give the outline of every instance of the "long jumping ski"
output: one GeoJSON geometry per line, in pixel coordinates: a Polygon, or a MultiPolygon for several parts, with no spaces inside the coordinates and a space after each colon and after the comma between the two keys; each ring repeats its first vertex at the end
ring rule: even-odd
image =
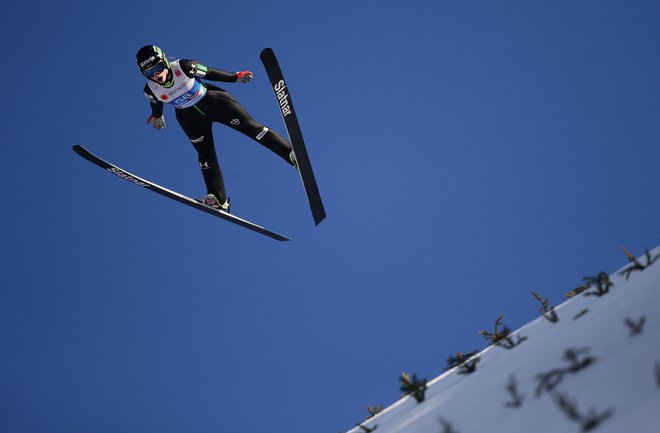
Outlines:
{"type": "Polygon", "coordinates": [[[302,134],[300,127],[293,105],[290,93],[285,81],[280,67],[273,51],[271,48],[265,48],[260,55],[279,105],[280,110],[291,143],[296,156],[299,172],[316,226],[326,217],[325,211],[302,134]]]}
{"type": "Polygon", "coordinates": [[[80,156],[115,175],[133,184],[144,188],[194,208],[238,225],[276,240],[281,241],[289,241],[291,239],[231,214],[216,209],[207,205],[200,201],[181,194],[163,187],[144,179],[134,175],[94,155],[82,146],[74,144],[73,149],[80,156]]]}

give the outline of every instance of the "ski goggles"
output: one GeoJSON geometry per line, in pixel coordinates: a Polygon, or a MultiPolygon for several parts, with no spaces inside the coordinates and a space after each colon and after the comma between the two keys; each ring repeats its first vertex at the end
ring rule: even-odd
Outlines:
{"type": "Polygon", "coordinates": [[[151,78],[160,73],[166,69],[164,62],[159,62],[159,63],[151,68],[145,70],[144,73],[148,78],[151,78]]]}

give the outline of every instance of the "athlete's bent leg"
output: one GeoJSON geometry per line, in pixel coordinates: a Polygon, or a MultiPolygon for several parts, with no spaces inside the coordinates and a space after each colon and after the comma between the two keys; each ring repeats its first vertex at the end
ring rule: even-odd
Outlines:
{"type": "Polygon", "coordinates": [[[206,113],[213,120],[224,124],[236,130],[258,142],[279,156],[291,165],[294,165],[290,157],[292,149],[291,144],[276,132],[266,127],[262,124],[256,121],[229,93],[222,91],[209,91],[206,97],[209,101],[203,101],[210,112],[206,113]]]}
{"type": "Polygon", "coordinates": [[[219,165],[214,143],[212,132],[212,124],[204,118],[199,118],[200,113],[192,112],[186,112],[186,110],[175,110],[177,119],[182,128],[190,140],[198,154],[198,160],[208,194],[214,194],[222,205],[227,201],[227,196],[221,169],[219,165]]]}

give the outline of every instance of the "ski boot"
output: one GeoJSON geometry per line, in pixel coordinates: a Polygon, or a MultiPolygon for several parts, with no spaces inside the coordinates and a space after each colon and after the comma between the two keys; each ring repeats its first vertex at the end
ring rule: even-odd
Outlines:
{"type": "Polygon", "coordinates": [[[213,194],[207,194],[203,199],[203,203],[209,206],[224,212],[226,213],[230,213],[230,201],[228,197],[224,204],[220,204],[218,198],[213,194]]]}
{"type": "Polygon", "coordinates": [[[289,153],[289,158],[294,167],[299,171],[299,168],[296,156],[294,150],[291,150],[290,155],[289,153]]]}

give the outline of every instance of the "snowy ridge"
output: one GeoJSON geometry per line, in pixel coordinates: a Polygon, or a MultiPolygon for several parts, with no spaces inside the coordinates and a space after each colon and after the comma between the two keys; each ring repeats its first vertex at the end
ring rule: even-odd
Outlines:
{"type": "MultiPolygon", "coordinates": [[[[609,276],[609,292],[601,296],[595,296],[596,286],[554,308],[559,322],[552,323],[541,315],[511,334],[513,340],[523,339],[520,344],[510,350],[496,346],[490,346],[475,356],[480,358],[472,374],[459,374],[460,366],[447,371],[429,382],[421,403],[411,396],[404,397],[378,414],[352,429],[350,433],[376,431],[380,433],[468,433],[485,432],[528,433],[587,432],[610,433],[660,433],[660,258],[655,263],[642,270],[632,272],[627,276],[621,273],[629,264],[609,276]]],[[[650,252],[653,259],[660,254],[660,246],[650,252]]],[[[647,257],[637,258],[641,265],[647,265],[647,257]]]]}

